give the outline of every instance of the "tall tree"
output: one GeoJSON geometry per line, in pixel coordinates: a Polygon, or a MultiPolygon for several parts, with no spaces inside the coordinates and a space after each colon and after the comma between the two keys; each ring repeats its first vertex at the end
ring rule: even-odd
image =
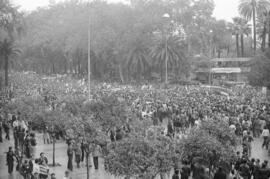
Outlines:
{"type": "Polygon", "coordinates": [[[240,29],[238,21],[238,18],[233,18],[233,22],[235,23],[231,24],[230,23],[230,28],[232,32],[233,36],[234,34],[235,36],[236,49],[237,57],[240,57],[239,46],[239,39],[240,29]]]}
{"type": "Polygon", "coordinates": [[[164,70],[165,65],[166,53],[167,51],[168,69],[174,69],[176,73],[181,69],[181,65],[183,67],[187,61],[184,51],[184,45],[182,40],[178,37],[174,36],[170,36],[165,40],[159,40],[161,39],[157,37],[155,45],[151,48],[150,52],[150,56],[153,58],[155,66],[159,68],[160,70],[161,76],[162,78],[164,70]]]}
{"type": "Polygon", "coordinates": [[[241,56],[244,57],[244,35],[249,35],[251,31],[250,29],[250,25],[249,25],[247,20],[240,17],[236,17],[234,18],[233,19],[236,32],[237,30],[238,35],[240,35],[241,51],[241,56]]]}
{"type": "Polygon", "coordinates": [[[270,77],[269,79],[270,73],[270,49],[266,49],[265,52],[261,53],[254,58],[251,63],[251,71],[248,76],[249,81],[251,85],[258,86],[263,87],[261,86],[268,87],[269,90],[270,88],[270,77]]]}
{"type": "Polygon", "coordinates": [[[258,16],[257,21],[257,28],[258,36],[261,41],[261,50],[264,51],[265,51],[266,44],[266,40],[268,25],[267,27],[268,23],[268,14],[269,13],[265,12],[263,13],[262,13],[258,16]]]}
{"type": "Polygon", "coordinates": [[[268,11],[270,6],[270,2],[267,0],[241,0],[239,6],[239,13],[248,20],[251,20],[252,18],[253,24],[253,38],[254,52],[254,56],[256,52],[257,43],[256,32],[256,16],[259,14],[257,13],[266,12],[268,11]]]}
{"type": "Polygon", "coordinates": [[[15,46],[14,42],[13,41],[9,41],[6,39],[2,42],[0,42],[0,54],[2,54],[4,58],[4,62],[5,66],[4,64],[5,76],[5,86],[8,86],[8,79],[9,65],[9,61],[11,56],[18,55],[21,53],[21,50],[15,46]]]}
{"type": "Polygon", "coordinates": [[[136,45],[132,48],[130,50],[127,56],[127,66],[128,70],[130,73],[134,72],[134,68],[136,71],[136,75],[138,80],[143,73],[143,76],[148,68],[149,70],[149,57],[147,48],[142,44],[138,43],[140,44],[134,44],[136,45]]]}

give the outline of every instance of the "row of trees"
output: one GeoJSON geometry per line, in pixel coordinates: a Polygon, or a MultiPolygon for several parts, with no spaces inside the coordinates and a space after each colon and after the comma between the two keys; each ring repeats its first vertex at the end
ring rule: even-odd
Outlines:
{"type": "Polygon", "coordinates": [[[22,14],[18,12],[18,8],[14,6],[7,0],[1,0],[2,5],[0,10],[1,58],[0,65],[5,71],[5,82],[8,86],[8,70],[11,63],[11,68],[18,70],[29,70],[47,74],[58,73],[70,73],[82,76],[87,73],[88,31],[90,29],[91,46],[90,44],[91,69],[92,77],[96,79],[113,81],[118,80],[125,81],[150,79],[164,77],[166,53],[168,53],[168,70],[171,78],[188,77],[193,65],[190,60],[194,55],[199,54],[207,58],[218,57],[249,57],[253,55],[250,49],[252,48],[250,35],[251,30],[248,20],[253,19],[253,49],[257,49],[258,43],[263,52],[270,44],[270,37],[269,2],[264,0],[242,0],[239,5],[239,11],[242,16],[234,18],[232,23],[217,20],[212,17],[214,6],[213,1],[202,0],[198,1],[194,0],[174,0],[169,2],[160,0],[147,1],[143,0],[133,0],[129,5],[121,4],[110,4],[99,0],[89,3],[74,0],[57,3],[51,3],[49,7],[39,9],[33,12],[22,14]],[[22,54],[16,61],[14,55],[22,54]],[[260,41],[256,40],[257,35],[260,41]]]}
{"type": "MultiPolygon", "coordinates": [[[[132,79],[151,79],[157,73],[163,78],[165,71],[165,52],[168,52],[168,62],[169,71],[172,77],[181,77],[189,75],[190,67],[189,59],[196,54],[203,54],[210,57],[235,56],[235,51],[240,56],[239,49],[235,47],[232,35],[241,36],[241,47],[242,56],[249,56],[249,49],[244,55],[244,34],[249,34],[249,29],[246,21],[235,22],[234,25],[224,21],[218,21],[211,16],[214,9],[214,5],[213,1],[200,0],[201,1],[190,0],[186,1],[180,0],[169,1],[154,0],[156,1],[134,0],[129,5],[119,4],[109,4],[103,1],[95,1],[91,3],[87,3],[76,1],[68,1],[51,5],[47,8],[42,8],[24,16],[26,34],[23,35],[20,41],[24,52],[22,58],[15,67],[18,69],[34,70],[40,73],[74,73],[80,75],[87,73],[88,30],[90,27],[91,39],[91,72],[93,77],[97,79],[115,80],[116,79],[124,81],[132,79]]],[[[246,44],[246,49],[250,48],[250,44],[246,44]]]]}

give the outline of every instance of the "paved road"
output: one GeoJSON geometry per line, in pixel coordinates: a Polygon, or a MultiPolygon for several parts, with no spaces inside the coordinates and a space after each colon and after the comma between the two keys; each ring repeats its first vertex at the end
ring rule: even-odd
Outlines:
{"type": "Polygon", "coordinates": [[[270,157],[268,155],[268,151],[264,148],[261,147],[263,142],[263,140],[261,137],[260,139],[256,138],[254,142],[252,144],[252,148],[251,157],[256,159],[260,159],[261,161],[268,160],[269,163],[270,161],[270,157]]]}
{"type": "MultiPolygon", "coordinates": [[[[66,152],[67,146],[65,143],[61,142],[56,144],[56,162],[61,164],[61,166],[60,167],[50,168],[50,173],[56,173],[56,175],[57,179],[59,179],[63,178],[64,173],[66,169],[67,163],[67,159],[66,152]]],[[[7,171],[7,167],[5,164],[5,153],[8,149],[9,146],[13,146],[13,140],[10,141],[4,140],[4,143],[0,143],[0,179],[22,179],[22,178],[17,172],[13,172],[13,174],[9,175],[7,171]]],[[[270,163],[269,158],[266,149],[261,149],[262,139],[255,139],[255,140],[252,145],[252,155],[255,159],[259,158],[262,161],[267,159],[270,163]]],[[[37,137],[38,141],[37,155],[41,152],[45,153],[49,161],[49,163],[52,163],[52,144],[43,144],[42,139],[42,135],[38,133],[37,137]]],[[[90,178],[93,179],[122,179],[119,177],[115,177],[111,175],[104,171],[103,165],[103,161],[101,159],[101,162],[100,169],[97,171],[92,168],[90,168],[90,178]]],[[[74,162],[74,170],[72,174],[72,178],[75,179],[86,179],[86,169],[85,164],[82,164],[80,169],[77,169],[74,162]]],[[[11,136],[11,139],[13,139],[13,136],[11,136]]]]}

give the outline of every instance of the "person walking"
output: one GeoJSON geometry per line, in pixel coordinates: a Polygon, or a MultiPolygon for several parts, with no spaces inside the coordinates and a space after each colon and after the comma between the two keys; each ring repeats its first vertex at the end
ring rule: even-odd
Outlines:
{"type": "Polygon", "coordinates": [[[19,129],[17,137],[18,139],[17,138],[18,142],[19,145],[18,145],[22,152],[23,150],[23,148],[25,136],[25,132],[23,128],[19,127],[19,129]]]}
{"type": "Polygon", "coordinates": [[[43,137],[44,143],[45,145],[47,141],[47,144],[50,144],[50,138],[47,128],[45,128],[43,132],[43,137]]]}
{"type": "Polygon", "coordinates": [[[6,134],[5,139],[10,140],[10,137],[9,132],[10,128],[7,121],[5,121],[3,125],[4,130],[6,134]]]}
{"type": "Polygon", "coordinates": [[[248,130],[247,135],[246,134],[243,138],[243,146],[244,144],[247,148],[248,156],[251,156],[251,152],[252,148],[250,147],[252,147],[251,142],[254,140],[252,136],[251,135],[250,130],[249,132],[248,130]]]}
{"type": "Polygon", "coordinates": [[[32,133],[30,135],[30,143],[29,147],[30,151],[30,156],[33,158],[37,157],[36,156],[36,147],[37,143],[36,140],[35,135],[36,134],[32,133]]]}
{"type": "Polygon", "coordinates": [[[19,139],[19,127],[15,126],[17,127],[13,127],[13,131],[14,145],[16,151],[18,149],[19,139]]]}
{"type": "Polygon", "coordinates": [[[27,159],[28,157],[28,159],[32,157],[31,156],[30,149],[31,147],[30,144],[31,146],[30,142],[31,138],[29,133],[30,132],[26,131],[26,135],[24,140],[25,142],[24,141],[24,146],[25,150],[24,151],[27,159]]]}
{"type": "Polygon", "coordinates": [[[7,153],[6,157],[6,161],[8,168],[8,172],[10,175],[13,171],[14,165],[14,160],[15,154],[12,149],[12,147],[9,147],[9,151],[7,153]]]}
{"type": "Polygon", "coordinates": [[[95,144],[94,143],[93,157],[94,166],[97,171],[98,169],[98,156],[99,158],[102,154],[102,150],[100,146],[101,145],[95,144]]]}
{"type": "Polygon", "coordinates": [[[67,153],[68,157],[68,161],[67,168],[68,169],[71,171],[73,171],[73,166],[72,162],[73,158],[73,151],[72,142],[70,142],[68,146],[67,153]]]}
{"type": "Polygon", "coordinates": [[[269,137],[269,129],[265,126],[262,132],[263,140],[262,148],[265,146],[268,151],[269,137]]]}
{"type": "Polygon", "coordinates": [[[80,143],[77,143],[75,149],[75,160],[77,164],[77,168],[80,168],[80,164],[82,152],[81,148],[80,143]]]}
{"type": "Polygon", "coordinates": [[[253,123],[254,128],[253,126],[254,130],[254,136],[255,138],[260,137],[261,125],[261,123],[259,119],[255,119],[253,123]]]}
{"type": "Polygon", "coordinates": [[[82,139],[80,146],[82,154],[81,157],[81,162],[85,161],[84,160],[85,154],[85,139],[82,139]]]}

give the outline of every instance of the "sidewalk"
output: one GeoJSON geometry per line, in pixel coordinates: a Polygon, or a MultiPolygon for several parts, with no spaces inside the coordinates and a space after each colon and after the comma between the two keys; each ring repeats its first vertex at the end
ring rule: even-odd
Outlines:
{"type": "MultiPolygon", "coordinates": [[[[66,155],[67,145],[63,142],[59,143],[56,143],[55,148],[56,148],[55,153],[55,162],[61,164],[61,166],[55,167],[50,167],[50,173],[55,173],[57,179],[62,179],[64,175],[64,173],[67,169],[67,153],[66,155]]],[[[6,160],[6,156],[5,152],[7,151],[9,146],[14,146],[13,137],[11,134],[11,139],[10,141],[4,140],[4,143],[0,143],[0,179],[23,179],[17,171],[15,171],[16,165],[14,167],[14,171],[12,175],[9,175],[7,171],[6,160]]],[[[37,147],[37,155],[39,155],[43,151],[48,159],[50,165],[51,164],[53,159],[53,145],[51,144],[43,144],[42,135],[43,134],[36,134],[38,144],[37,147]]],[[[90,169],[90,178],[93,179],[120,179],[119,177],[115,177],[105,172],[103,165],[104,161],[102,159],[99,164],[99,170],[94,170],[92,166],[90,169]]],[[[74,169],[72,173],[72,178],[75,179],[86,179],[86,175],[87,171],[86,170],[85,163],[82,163],[80,169],[76,169],[76,165],[74,161],[73,166],[74,169]]]]}

